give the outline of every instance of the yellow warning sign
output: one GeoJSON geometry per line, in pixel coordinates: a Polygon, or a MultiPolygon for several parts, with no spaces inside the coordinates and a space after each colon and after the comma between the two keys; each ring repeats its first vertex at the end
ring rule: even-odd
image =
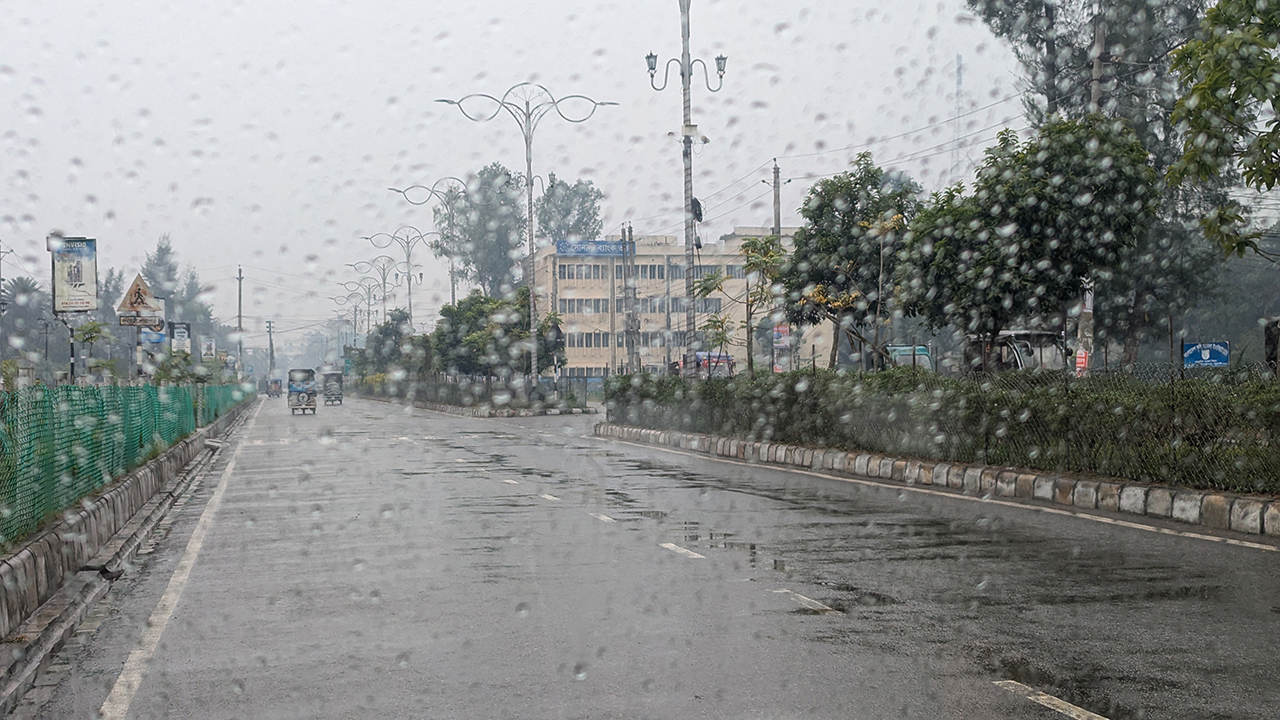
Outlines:
{"type": "Polygon", "coordinates": [[[138,273],[116,310],[121,313],[127,312],[134,313],[157,313],[163,310],[152,293],[142,276],[138,273]]]}

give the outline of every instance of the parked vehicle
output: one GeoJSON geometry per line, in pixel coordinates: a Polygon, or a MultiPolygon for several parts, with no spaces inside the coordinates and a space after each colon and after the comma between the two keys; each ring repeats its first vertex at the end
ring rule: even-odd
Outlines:
{"type": "Polygon", "coordinates": [[[268,381],[267,392],[268,397],[273,398],[279,398],[283,393],[283,383],[281,379],[271,379],[268,381]]]}
{"type": "Polygon", "coordinates": [[[316,372],[308,367],[304,369],[291,369],[288,374],[288,403],[292,415],[301,412],[305,415],[308,410],[315,415],[317,403],[316,399],[317,393],[316,372]]]}
{"type": "Polygon", "coordinates": [[[885,347],[889,362],[894,367],[910,366],[919,367],[932,371],[936,370],[929,347],[924,345],[890,345],[885,347]]]}
{"type": "MultiPolygon", "coordinates": [[[[987,370],[993,372],[1009,370],[1061,370],[1072,367],[1073,355],[1060,332],[1035,330],[1007,330],[999,333],[995,340],[986,350],[987,370]]],[[[966,367],[977,369],[983,365],[983,344],[987,340],[974,336],[966,336],[964,358],[966,367]]]]}
{"type": "Polygon", "coordinates": [[[343,374],[340,372],[325,372],[322,374],[324,398],[325,405],[342,404],[343,398],[343,374]]]}

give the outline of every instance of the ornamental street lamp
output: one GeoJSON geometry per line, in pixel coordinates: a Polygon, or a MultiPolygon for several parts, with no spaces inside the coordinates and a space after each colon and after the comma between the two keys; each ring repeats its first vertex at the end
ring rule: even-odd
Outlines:
{"type": "Polygon", "coordinates": [[[330,296],[330,299],[339,307],[335,310],[344,321],[346,320],[345,309],[349,305],[351,312],[351,321],[353,333],[352,342],[352,347],[359,347],[358,338],[358,319],[360,306],[364,296],[358,292],[352,292],[345,296],[330,296]]]}
{"type": "Polygon", "coordinates": [[[521,130],[525,144],[527,205],[528,223],[529,264],[526,280],[530,293],[531,374],[535,383],[538,373],[536,286],[534,275],[535,265],[535,220],[533,211],[532,150],[533,134],[540,121],[553,110],[561,119],[571,123],[582,123],[589,119],[599,107],[618,104],[611,102],[600,102],[583,95],[576,94],[557,98],[541,84],[526,82],[511,86],[501,97],[478,93],[466,95],[458,100],[441,99],[436,101],[456,106],[470,120],[482,122],[490,120],[505,111],[513,118],[521,130]],[[492,113],[471,114],[463,105],[469,100],[477,100],[492,105],[492,113]],[[591,105],[583,116],[571,116],[561,109],[561,104],[572,105],[575,101],[591,105]]]}
{"type": "Polygon", "coordinates": [[[683,151],[684,181],[685,269],[686,321],[684,371],[687,375],[695,367],[696,320],[694,292],[695,215],[700,215],[700,209],[695,209],[692,180],[692,144],[698,128],[691,121],[691,80],[695,64],[700,64],[704,72],[704,82],[709,92],[718,92],[722,87],[727,59],[723,54],[714,58],[719,83],[713,88],[710,83],[706,63],[700,59],[690,59],[690,26],[689,15],[691,0],[678,0],[681,14],[682,46],[682,57],[669,59],[664,68],[664,81],[660,87],[655,81],[659,57],[651,52],[646,57],[652,88],[657,91],[666,89],[671,63],[678,63],[681,81],[683,108],[683,123],[681,132],[683,151]]]}
{"type": "Polygon", "coordinates": [[[381,289],[382,313],[384,320],[388,317],[386,304],[390,288],[395,286],[389,279],[399,271],[399,262],[387,255],[381,255],[369,261],[361,261],[346,264],[358,272],[377,280],[381,289]]]}
{"type": "MultiPolygon", "coordinates": [[[[393,244],[399,245],[405,255],[404,266],[406,278],[412,278],[414,267],[412,258],[413,252],[418,246],[429,243],[426,239],[427,235],[440,235],[433,231],[425,233],[412,226],[403,226],[392,233],[379,232],[364,238],[368,240],[376,247],[380,249],[388,248],[393,244]]],[[[412,290],[413,282],[408,282],[408,311],[411,334],[414,327],[413,321],[412,290]]],[[[398,283],[400,273],[396,273],[398,283]]],[[[420,284],[421,272],[418,279],[420,284]]]]}
{"type": "Polygon", "coordinates": [[[342,284],[351,294],[361,296],[365,307],[366,323],[366,347],[369,332],[372,326],[372,305],[378,298],[379,285],[377,278],[365,277],[358,281],[347,281],[342,284]]]}
{"type": "MultiPolygon", "coordinates": [[[[444,220],[442,231],[433,233],[438,237],[428,244],[435,255],[448,257],[451,298],[450,303],[456,306],[456,290],[458,273],[456,269],[460,244],[456,214],[458,201],[474,202],[470,196],[481,190],[492,190],[484,186],[469,187],[467,182],[454,176],[447,176],[438,180],[430,186],[416,184],[404,189],[388,188],[392,192],[401,194],[408,203],[419,206],[427,204],[434,199],[441,203],[435,210],[434,221],[438,229],[442,227],[441,216],[444,220]],[[410,195],[422,198],[416,199],[410,195]]],[[[480,199],[478,204],[487,204],[493,201],[492,195],[488,200],[480,199]]]]}

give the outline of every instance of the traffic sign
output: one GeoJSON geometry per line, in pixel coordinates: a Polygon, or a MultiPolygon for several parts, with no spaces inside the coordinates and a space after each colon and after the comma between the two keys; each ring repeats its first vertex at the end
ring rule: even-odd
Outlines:
{"type": "Polygon", "coordinates": [[[1230,347],[1228,341],[1193,343],[1183,342],[1183,367],[1228,367],[1230,358],[1230,347]]]}
{"type": "Polygon", "coordinates": [[[116,310],[120,313],[142,313],[146,312],[157,313],[162,312],[162,308],[141,275],[138,273],[116,310]]]}

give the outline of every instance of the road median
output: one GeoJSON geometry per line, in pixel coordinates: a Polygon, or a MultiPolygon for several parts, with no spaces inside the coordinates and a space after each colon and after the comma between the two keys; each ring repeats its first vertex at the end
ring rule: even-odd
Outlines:
{"type": "Polygon", "coordinates": [[[679,449],[733,460],[815,471],[827,474],[946,489],[963,495],[1044,503],[1124,516],[1142,516],[1246,535],[1280,537],[1280,499],[1272,496],[1248,496],[1221,492],[1194,490],[1126,480],[1087,477],[1006,467],[947,462],[756,441],[696,433],[660,430],[603,422],[595,425],[595,436],[679,449]]]}

